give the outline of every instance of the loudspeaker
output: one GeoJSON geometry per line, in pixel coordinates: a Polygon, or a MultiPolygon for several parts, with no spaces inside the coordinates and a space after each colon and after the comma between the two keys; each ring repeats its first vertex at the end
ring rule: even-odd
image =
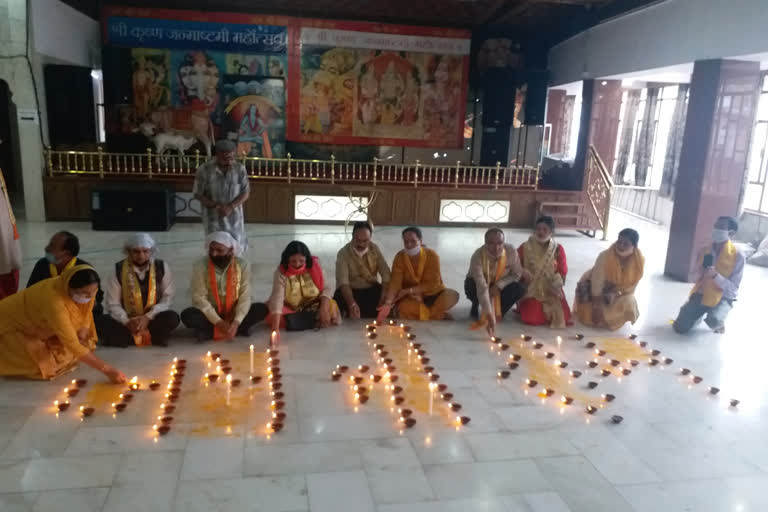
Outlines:
{"type": "Polygon", "coordinates": [[[105,103],[109,105],[129,104],[133,103],[132,78],[132,63],[131,48],[116,47],[108,45],[102,47],[102,66],[104,85],[105,103]]]}
{"type": "Polygon", "coordinates": [[[50,141],[53,146],[62,145],[71,145],[96,142],[95,106],[93,92],[93,82],[90,69],[85,67],[62,65],[46,65],[44,69],[44,77],[50,141]]]}
{"type": "Polygon", "coordinates": [[[175,222],[174,192],[171,187],[159,185],[117,184],[95,188],[91,192],[91,217],[93,230],[132,231],[168,231],[175,222]]]}
{"type": "Polygon", "coordinates": [[[504,68],[492,68],[487,70],[484,78],[483,97],[483,114],[484,124],[488,126],[506,125],[511,126],[514,114],[516,89],[520,84],[520,76],[518,72],[504,68]]]}
{"type": "Polygon", "coordinates": [[[524,124],[531,126],[534,125],[545,125],[545,120],[546,100],[547,96],[548,76],[548,71],[533,71],[528,73],[527,80],[527,88],[525,104],[525,117],[524,124]]]}

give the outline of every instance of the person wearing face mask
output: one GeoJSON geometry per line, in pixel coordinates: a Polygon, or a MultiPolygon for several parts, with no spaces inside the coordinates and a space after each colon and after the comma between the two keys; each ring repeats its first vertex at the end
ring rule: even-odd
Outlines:
{"type": "Polygon", "coordinates": [[[0,301],[0,365],[0,375],[48,380],[67,372],[81,362],[100,371],[113,383],[123,383],[127,381],[125,375],[93,354],[97,339],[92,310],[99,286],[99,275],[88,265],[77,265],[66,270],[59,276],[44,280],[9,297],[0,301]]]}
{"type": "Polygon", "coordinates": [[[278,337],[280,328],[285,328],[290,331],[298,331],[341,324],[341,315],[337,302],[330,297],[330,290],[327,286],[319,259],[311,254],[309,249],[302,241],[291,241],[282,252],[280,263],[274,274],[272,293],[269,299],[269,315],[267,322],[278,337]]]}
{"type": "Polygon", "coordinates": [[[207,340],[221,341],[231,339],[236,335],[243,336],[250,336],[255,326],[265,318],[267,311],[263,304],[251,303],[250,267],[246,261],[236,256],[237,242],[229,232],[219,231],[207,235],[205,247],[208,251],[208,256],[197,262],[193,268],[190,290],[193,306],[184,310],[181,314],[181,320],[186,327],[194,330],[199,342],[207,340]]]}
{"type": "Polygon", "coordinates": [[[244,220],[243,204],[247,201],[250,191],[250,187],[247,173],[243,164],[236,160],[236,144],[230,140],[219,140],[215,145],[216,155],[214,159],[201,165],[197,171],[193,188],[194,198],[200,201],[203,208],[202,217],[205,234],[223,231],[230,233],[238,243],[238,255],[244,253],[248,246],[244,220]]]}
{"type": "Polygon", "coordinates": [[[732,308],[737,295],[744,271],[745,257],[740,253],[731,240],[738,230],[738,223],[733,217],[721,216],[715,222],[712,233],[712,244],[700,251],[695,278],[695,285],[690,294],[689,299],[682,307],[672,326],[677,333],[686,333],[704,317],[705,322],[715,333],[724,333],[726,317],[732,308]]]}
{"type": "Polygon", "coordinates": [[[517,306],[523,323],[530,325],[548,325],[553,328],[564,328],[570,324],[570,309],[563,289],[568,269],[564,248],[552,239],[555,226],[554,218],[544,215],[537,219],[534,234],[518,248],[518,254],[523,266],[531,276],[525,295],[517,306]]]}
{"type": "Polygon", "coordinates": [[[600,254],[592,268],[583,275],[577,285],[574,312],[582,324],[616,331],[627,322],[634,323],[640,315],[634,293],[636,287],[643,275],[644,269],[644,257],[638,248],[639,234],[635,230],[627,228],[620,231],[618,239],[611,247],[600,254]]]}
{"type": "Polygon", "coordinates": [[[156,258],[156,245],[151,236],[145,233],[137,233],[124,242],[123,250],[126,257],[115,264],[114,269],[107,281],[106,302],[107,314],[95,320],[98,333],[103,345],[118,347],[159,345],[166,346],[171,333],[179,324],[179,315],[171,309],[175,291],[175,286],[169,267],[165,261],[156,258]]]}
{"type": "Polygon", "coordinates": [[[517,252],[511,244],[506,244],[504,232],[498,228],[492,228],[485,232],[485,243],[473,253],[465,281],[465,293],[471,304],[470,316],[477,321],[471,325],[474,330],[484,326],[490,336],[494,336],[496,325],[503,317],[524,294],[525,290],[524,284],[526,279],[530,277],[521,265],[517,252]]]}
{"type": "Polygon", "coordinates": [[[368,222],[356,222],[353,228],[352,235],[352,241],[346,245],[338,252],[336,262],[336,279],[337,289],[334,295],[334,299],[343,313],[352,319],[367,318],[375,318],[377,314],[377,307],[383,303],[386,291],[391,274],[390,269],[378,246],[371,241],[372,227],[368,222]]]}
{"type": "MultiPolygon", "coordinates": [[[[78,237],[69,231],[62,231],[53,235],[45,249],[45,256],[37,261],[27,282],[27,288],[42,280],[57,276],[76,265],[91,265],[86,261],[79,258],[80,246],[78,237]]],[[[102,312],[103,293],[100,288],[97,293],[93,313],[95,317],[101,316],[102,312]]]]}
{"type": "Polygon", "coordinates": [[[424,246],[422,242],[422,231],[416,227],[407,227],[402,233],[404,249],[398,252],[393,261],[391,277],[385,301],[378,309],[377,321],[383,322],[395,307],[395,317],[412,320],[433,320],[452,319],[448,311],[459,301],[459,294],[454,290],[446,288],[442,281],[439,256],[435,251],[424,246]]]}

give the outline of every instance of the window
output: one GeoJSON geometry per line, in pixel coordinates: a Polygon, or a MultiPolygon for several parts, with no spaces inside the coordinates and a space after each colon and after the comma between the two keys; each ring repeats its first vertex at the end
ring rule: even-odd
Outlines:
{"type": "Polygon", "coordinates": [[[762,87],[759,101],[755,127],[752,134],[750,148],[750,152],[747,163],[748,182],[745,192],[744,205],[746,209],[764,213],[768,213],[768,194],[766,190],[766,176],[768,172],[768,161],[766,153],[768,152],[768,73],[764,73],[762,80],[762,87]]]}

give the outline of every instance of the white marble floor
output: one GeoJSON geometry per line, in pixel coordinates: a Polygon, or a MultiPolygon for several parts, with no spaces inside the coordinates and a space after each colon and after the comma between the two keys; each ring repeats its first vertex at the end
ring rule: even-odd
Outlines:
{"type": "MultiPolygon", "coordinates": [[[[407,406],[413,409],[417,424],[401,433],[379,383],[367,404],[356,407],[347,383],[329,380],[335,364],[374,364],[361,323],[349,322],[338,328],[285,336],[280,352],[286,418],[284,431],[267,436],[264,425],[270,416],[268,391],[262,383],[234,388],[227,408],[224,384],[203,385],[206,349],[231,359],[236,377],[248,378],[248,342],[257,346],[256,373],[263,376],[266,330],[253,340],[197,346],[184,331],[165,349],[99,349],[99,355],[145,383],[155,378],[165,383],[173,356],[190,361],[171,432],[160,438],[152,430],[162,395],[141,389],[123,413],[110,414],[110,404],[123,389],[106,385],[98,374],[84,367],[55,382],[0,381],[0,511],[23,511],[326,511],[435,512],[470,511],[547,512],[654,511],[739,512],[768,510],[768,449],[763,441],[768,424],[765,329],[763,291],[768,284],[768,270],[748,265],[739,302],[730,316],[726,335],[715,335],[701,328],[688,337],[675,335],[668,324],[687,295],[688,286],[662,277],[667,237],[659,228],[614,214],[613,230],[632,224],[641,231],[640,245],[647,258],[646,274],[637,291],[643,317],[614,336],[577,327],[563,332],[525,328],[510,314],[498,334],[524,357],[507,381],[495,377],[505,365],[481,334],[468,330],[468,304],[464,298],[457,307],[455,322],[411,323],[434,368],[472,422],[457,429],[442,400],[435,399],[433,417],[428,414],[426,381],[406,359],[405,343],[382,332],[377,342],[386,344],[398,368],[407,406]],[[616,358],[636,358],[640,349],[625,338],[632,332],[675,363],[650,367],[646,358],[625,378],[602,377],[584,364],[595,355],[583,343],[594,342],[616,358]],[[571,382],[540,354],[518,348],[520,333],[528,333],[585,375],[571,382]],[[56,416],[52,403],[72,377],[90,380],[67,411],[56,416]],[[584,412],[584,403],[598,403],[601,393],[615,394],[617,399],[591,416],[584,412]],[[698,386],[679,376],[678,367],[687,367],[705,380],[698,386]],[[548,401],[535,395],[544,385],[558,388],[548,401]],[[77,408],[86,404],[97,408],[92,417],[81,419],[77,408]],[[569,407],[556,404],[561,393],[570,393],[576,401],[569,407]],[[529,391],[521,381],[534,376],[542,383],[529,391]],[[723,389],[716,398],[706,393],[710,385],[723,389]],[[593,392],[583,385],[590,379],[601,383],[593,392]],[[741,399],[738,409],[727,407],[730,397],[741,399]],[[625,418],[618,426],[609,420],[616,413],[625,418]],[[587,336],[581,343],[571,337],[580,331],[587,336]],[[555,335],[566,338],[559,347],[555,335]]],[[[348,239],[340,226],[249,226],[256,296],[267,298],[271,275],[284,245],[294,238],[303,240],[318,254],[331,280],[335,251],[348,239]]],[[[87,224],[21,224],[26,265],[23,280],[51,234],[64,227],[80,234],[84,257],[105,273],[120,256],[122,233],[92,232],[87,224]]],[[[461,291],[469,255],[482,241],[482,229],[444,228],[424,230],[426,243],[439,250],[446,284],[461,291]]],[[[177,309],[185,308],[191,264],[203,253],[200,227],[181,224],[168,233],[155,233],[163,258],[171,261],[178,284],[177,309]]],[[[559,238],[567,250],[570,267],[568,294],[572,297],[575,281],[607,243],[564,232],[559,238]]],[[[374,236],[389,256],[399,248],[399,229],[382,227],[374,236]]],[[[528,235],[510,230],[507,238],[518,244],[528,235]]]]}

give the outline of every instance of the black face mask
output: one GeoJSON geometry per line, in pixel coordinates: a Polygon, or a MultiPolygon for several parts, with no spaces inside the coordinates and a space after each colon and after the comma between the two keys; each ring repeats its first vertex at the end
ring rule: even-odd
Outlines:
{"type": "Polygon", "coordinates": [[[230,263],[232,259],[232,255],[210,256],[211,261],[218,267],[223,269],[227,267],[230,263]]]}

